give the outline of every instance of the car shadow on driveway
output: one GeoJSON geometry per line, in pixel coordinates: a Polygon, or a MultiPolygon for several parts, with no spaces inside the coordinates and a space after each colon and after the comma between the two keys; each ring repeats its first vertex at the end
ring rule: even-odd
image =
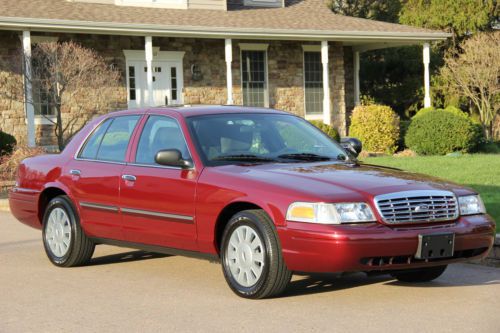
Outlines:
{"type": "Polygon", "coordinates": [[[405,283],[397,280],[388,274],[384,274],[366,275],[365,273],[335,274],[314,274],[295,276],[281,297],[289,297],[320,293],[337,291],[380,283],[386,286],[400,287],[431,288],[439,287],[443,288],[500,284],[500,269],[473,265],[474,264],[464,264],[457,267],[449,267],[447,271],[440,277],[434,281],[422,283],[405,283]],[[482,274],[478,274],[477,269],[485,270],[482,274]]]}
{"type": "MultiPolygon", "coordinates": [[[[461,272],[455,273],[454,268],[449,267],[442,276],[433,281],[421,283],[413,283],[401,282],[396,280],[388,281],[384,284],[386,285],[398,287],[409,287],[430,288],[441,287],[441,288],[473,286],[490,285],[500,284],[500,269],[496,268],[482,267],[477,267],[485,270],[483,274],[477,274],[477,272],[472,274],[468,272],[461,272]]],[[[472,264],[467,264],[463,266],[471,265],[473,268],[472,264]]]]}
{"type": "Polygon", "coordinates": [[[365,273],[354,273],[341,275],[337,274],[319,273],[317,274],[303,275],[295,278],[290,282],[285,291],[280,297],[288,297],[336,291],[385,282],[393,280],[392,276],[386,275],[380,275],[368,277],[365,273]]]}
{"type": "Polygon", "coordinates": [[[138,251],[132,251],[121,253],[103,256],[92,258],[90,262],[86,265],[89,266],[101,265],[118,264],[128,262],[140,261],[145,260],[156,259],[160,258],[169,257],[169,255],[149,252],[137,250],[138,251]]]}

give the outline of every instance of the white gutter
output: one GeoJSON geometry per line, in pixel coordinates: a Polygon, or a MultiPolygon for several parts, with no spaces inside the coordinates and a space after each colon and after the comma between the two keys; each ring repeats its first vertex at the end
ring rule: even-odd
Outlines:
{"type": "Polygon", "coordinates": [[[238,28],[191,26],[176,26],[141,24],[106,22],[80,21],[51,19],[39,19],[15,17],[0,17],[0,29],[9,30],[21,30],[67,32],[73,32],[102,34],[135,35],[143,36],[145,35],[181,37],[216,38],[268,39],[307,40],[354,41],[387,41],[396,42],[411,41],[418,42],[446,40],[452,34],[439,32],[396,32],[362,31],[316,30],[265,29],[255,28],[238,28]]]}

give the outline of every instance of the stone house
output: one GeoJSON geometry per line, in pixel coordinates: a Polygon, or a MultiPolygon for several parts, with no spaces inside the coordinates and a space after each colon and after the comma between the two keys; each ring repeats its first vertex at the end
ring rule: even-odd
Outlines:
{"type": "MultiPolygon", "coordinates": [[[[3,0],[0,4],[0,57],[15,54],[29,54],[33,46],[40,42],[73,40],[96,51],[122,72],[122,85],[117,94],[123,108],[130,108],[176,104],[237,104],[270,107],[289,111],[309,119],[320,119],[335,126],[342,135],[346,133],[349,114],[359,100],[359,55],[363,51],[404,45],[419,44],[423,46],[425,105],[430,105],[428,65],[429,61],[429,43],[448,38],[446,33],[407,26],[337,15],[328,10],[325,0],[3,0]]],[[[54,116],[41,99],[36,103],[17,103],[0,99],[0,128],[16,137],[20,143],[53,145],[51,123],[46,119],[54,116]]],[[[25,92],[25,96],[33,96],[29,86],[25,92]]]]}

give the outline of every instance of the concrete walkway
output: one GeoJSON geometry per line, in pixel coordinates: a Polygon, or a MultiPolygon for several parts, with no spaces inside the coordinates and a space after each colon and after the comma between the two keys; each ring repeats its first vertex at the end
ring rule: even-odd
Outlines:
{"type": "Polygon", "coordinates": [[[234,295],[226,285],[219,265],[200,260],[165,256],[99,245],[90,266],[65,269],[55,267],[46,259],[41,240],[41,232],[20,224],[9,213],[0,213],[0,332],[240,332],[420,332],[500,332],[500,269],[476,265],[464,264],[453,265],[435,282],[418,285],[406,285],[395,281],[388,276],[368,277],[362,274],[340,277],[329,275],[296,276],[282,298],[255,301],[241,299],[234,295]]]}

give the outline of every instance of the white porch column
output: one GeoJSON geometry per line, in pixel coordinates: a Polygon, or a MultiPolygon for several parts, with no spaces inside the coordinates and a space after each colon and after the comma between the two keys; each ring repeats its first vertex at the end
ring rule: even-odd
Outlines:
{"type": "Polygon", "coordinates": [[[330,96],[329,77],[329,72],[328,65],[329,61],[328,52],[329,47],[328,46],[328,41],[322,41],[321,46],[321,55],[323,70],[323,90],[324,94],[323,105],[323,122],[326,124],[331,124],[330,96]]]}
{"type": "Polygon", "coordinates": [[[32,88],[32,77],[31,54],[31,40],[30,31],[23,31],[22,41],[25,65],[24,79],[25,83],[24,101],[25,111],[27,123],[27,135],[28,139],[27,142],[29,147],[36,147],[35,136],[35,129],[33,97],[32,88]]]}
{"type": "Polygon", "coordinates": [[[359,79],[360,61],[360,52],[358,51],[354,51],[353,57],[354,67],[354,101],[356,106],[360,105],[360,83],[359,79]]]}
{"type": "Polygon", "coordinates": [[[234,104],[233,97],[233,91],[232,70],[232,40],[230,39],[225,39],[225,55],[226,67],[227,95],[227,104],[230,105],[234,104]]]}
{"type": "Polygon", "coordinates": [[[153,53],[152,36],[146,36],[145,39],[145,54],[147,69],[147,84],[149,100],[149,104],[150,106],[154,106],[153,86],[153,76],[152,67],[153,53]]]}
{"type": "Polygon", "coordinates": [[[426,108],[431,106],[430,89],[430,76],[429,72],[430,54],[430,47],[429,43],[424,43],[423,46],[423,52],[424,74],[424,89],[425,93],[424,100],[424,107],[426,108]]]}

